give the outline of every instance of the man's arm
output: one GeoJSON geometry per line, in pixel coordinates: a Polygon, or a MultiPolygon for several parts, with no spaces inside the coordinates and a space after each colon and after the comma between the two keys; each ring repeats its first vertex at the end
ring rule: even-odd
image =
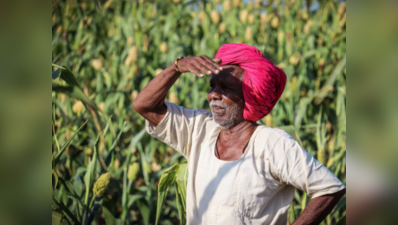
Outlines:
{"type": "MultiPolygon", "coordinates": [[[[279,157],[283,156],[283,160],[277,161],[278,163],[276,176],[284,183],[292,186],[305,192],[312,198],[302,213],[293,224],[296,225],[306,224],[304,225],[314,224],[318,224],[323,221],[344,194],[345,192],[345,185],[329,170],[309,153],[301,147],[297,141],[292,141],[290,138],[275,144],[275,149],[287,146],[291,146],[284,155],[283,152],[279,157]]],[[[278,158],[278,154],[274,157],[278,158]]],[[[275,154],[280,152],[276,151],[275,154]]]]}
{"type": "Polygon", "coordinates": [[[346,193],[346,189],[344,189],[340,191],[332,194],[325,195],[314,198],[310,200],[305,209],[297,219],[291,224],[294,225],[317,225],[321,223],[332,210],[338,202],[342,196],[346,193]]]}
{"type": "Polygon", "coordinates": [[[220,65],[221,59],[212,60],[205,56],[198,56],[194,57],[189,57],[178,60],[178,67],[181,72],[177,72],[173,63],[152,80],[139,94],[133,103],[133,108],[153,125],[156,126],[161,122],[167,112],[167,108],[164,102],[168,92],[180,75],[185,72],[191,72],[202,78],[201,71],[208,75],[214,74],[218,74],[222,69],[220,65]]]}

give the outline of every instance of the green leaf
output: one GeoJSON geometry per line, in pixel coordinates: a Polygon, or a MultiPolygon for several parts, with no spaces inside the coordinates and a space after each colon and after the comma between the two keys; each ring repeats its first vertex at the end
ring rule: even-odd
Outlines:
{"type": "Polygon", "coordinates": [[[61,86],[53,83],[52,86],[52,91],[54,91],[58,93],[63,93],[71,97],[81,101],[95,108],[95,106],[92,102],[83,92],[79,87],[75,86],[61,86]]]}
{"type": "Polygon", "coordinates": [[[175,164],[164,171],[159,181],[159,186],[158,191],[161,192],[168,191],[170,187],[174,182],[176,178],[176,175],[180,166],[179,164],[175,164]]]}
{"type": "Polygon", "coordinates": [[[186,224],[186,191],[188,175],[188,170],[187,163],[181,163],[179,167],[176,177],[175,188],[176,186],[176,203],[180,221],[181,224],[186,224]]]}
{"type": "Polygon", "coordinates": [[[144,197],[143,195],[129,195],[128,200],[129,198],[128,203],[128,208],[131,207],[132,204],[138,200],[144,197]]]}
{"type": "Polygon", "coordinates": [[[158,199],[156,216],[156,220],[155,225],[157,225],[160,215],[161,210],[167,195],[167,193],[169,189],[173,184],[176,178],[176,175],[180,166],[179,164],[175,164],[164,171],[159,181],[158,194],[158,199]]]}
{"type": "Polygon", "coordinates": [[[298,112],[295,117],[294,120],[294,126],[298,128],[302,127],[301,126],[302,119],[304,118],[306,113],[307,113],[307,109],[311,102],[312,102],[313,98],[307,97],[303,97],[305,98],[301,98],[299,104],[298,112]]]}
{"type": "Polygon", "coordinates": [[[102,210],[105,218],[105,224],[108,225],[124,225],[125,223],[125,221],[121,219],[116,219],[112,214],[106,207],[102,206],[102,210]]]}
{"type": "Polygon", "coordinates": [[[184,204],[183,199],[182,199],[180,194],[177,193],[180,191],[177,184],[175,184],[176,192],[177,192],[176,197],[176,205],[178,213],[179,221],[180,219],[180,224],[186,224],[186,220],[184,204]]]}
{"type": "MultiPolygon", "coordinates": [[[[57,136],[55,131],[54,120],[56,119],[53,119],[52,124],[53,133],[55,142],[56,142],[57,149],[57,153],[59,153],[60,149],[60,148],[57,136]]],[[[55,152],[53,152],[53,157],[55,154],[55,152]]],[[[54,164],[52,165],[53,167],[54,169],[54,164]]],[[[54,111],[55,111],[54,107],[53,110],[54,111]]]]}
{"type": "Polygon", "coordinates": [[[303,193],[303,196],[301,204],[301,208],[302,212],[303,212],[308,202],[307,198],[307,194],[305,193],[303,193]]]}
{"type": "Polygon", "coordinates": [[[112,116],[110,116],[107,123],[103,132],[103,138],[104,138],[109,129],[110,123],[112,122],[111,118],[112,120],[112,116]]]}
{"type": "Polygon", "coordinates": [[[53,202],[55,202],[55,204],[65,212],[75,223],[76,224],[80,225],[81,224],[77,219],[70,211],[62,202],[60,202],[53,197],[53,202]]]}
{"type": "Polygon", "coordinates": [[[54,186],[56,189],[58,182],[58,177],[54,169],[52,169],[52,174],[55,180],[55,186],[54,186]]]}
{"type": "Polygon", "coordinates": [[[59,160],[66,148],[77,134],[84,126],[88,121],[88,120],[80,127],[79,128],[68,140],[61,148],[60,150],[54,159],[54,165],[58,163],[59,160]]]}
{"type": "Polygon", "coordinates": [[[341,149],[339,153],[334,156],[334,161],[339,161],[345,156],[346,152],[346,147],[345,147],[341,149]]]}
{"type": "Polygon", "coordinates": [[[127,198],[129,189],[127,185],[127,167],[124,167],[123,169],[124,171],[123,175],[123,179],[122,202],[122,209],[121,218],[125,219],[128,210],[127,207],[127,198]]]}
{"type": "Polygon", "coordinates": [[[58,69],[52,72],[52,79],[56,79],[60,77],[61,73],[61,70],[63,69],[58,69]]]}
{"type": "Polygon", "coordinates": [[[144,152],[143,149],[142,144],[140,143],[137,148],[139,151],[141,160],[142,170],[143,176],[146,184],[149,184],[150,182],[150,175],[151,171],[150,164],[148,161],[147,157],[144,152]]]}
{"type": "Polygon", "coordinates": [[[289,216],[289,221],[291,225],[296,219],[296,217],[294,209],[294,204],[292,203],[289,208],[288,214],[289,216]]]}
{"type": "Polygon", "coordinates": [[[77,179],[75,178],[78,177],[85,172],[86,172],[87,168],[82,166],[83,167],[78,167],[74,175],[73,179],[77,179]]]}
{"type": "Polygon", "coordinates": [[[138,206],[139,209],[143,218],[144,222],[145,225],[149,225],[149,217],[150,213],[149,206],[146,200],[144,198],[142,199],[141,199],[137,202],[138,206]]]}
{"type": "Polygon", "coordinates": [[[155,225],[157,225],[159,221],[161,210],[162,212],[162,207],[164,203],[167,196],[167,192],[158,192],[158,200],[157,204],[156,219],[155,225]]]}
{"type": "Polygon", "coordinates": [[[123,132],[123,130],[126,124],[126,122],[124,122],[123,126],[118,134],[111,147],[111,151],[112,150],[116,147],[118,140],[119,142],[120,137],[123,132]]]}
{"type": "Polygon", "coordinates": [[[90,109],[90,112],[94,118],[94,119],[97,124],[99,130],[102,130],[100,121],[97,121],[100,117],[96,106],[83,92],[80,88],[78,83],[75,77],[72,72],[69,68],[60,66],[55,64],[52,65],[61,69],[61,79],[65,80],[70,86],[62,86],[52,83],[52,91],[63,93],[64,93],[70,96],[83,102],[84,106],[88,109],[90,109]]]}
{"type": "Polygon", "coordinates": [[[76,195],[81,196],[82,196],[84,188],[85,188],[85,186],[80,176],[75,178],[73,184],[73,188],[76,194],[76,195]]]}
{"type": "Polygon", "coordinates": [[[105,219],[106,225],[116,225],[116,220],[112,214],[107,208],[103,206],[102,208],[105,219]]]}
{"type": "Polygon", "coordinates": [[[100,4],[98,0],[94,0],[95,5],[97,10],[99,11],[101,8],[100,9],[100,4]]]}
{"type": "Polygon", "coordinates": [[[52,225],[59,225],[61,224],[62,216],[64,216],[60,213],[53,210],[52,213],[52,225]]]}
{"type": "Polygon", "coordinates": [[[85,174],[84,178],[84,182],[86,187],[86,191],[85,204],[87,207],[89,194],[91,190],[92,189],[90,189],[95,178],[95,167],[98,160],[97,159],[98,150],[94,146],[94,153],[92,158],[90,161],[85,174]]]}
{"type": "Polygon", "coordinates": [[[79,87],[79,85],[75,77],[70,69],[66,67],[57,65],[56,64],[52,64],[52,66],[59,68],[58,70],[62,70],[58,73],[60,73],[60,78],[64,80],[64,81],[70,85],[79,87]]]}
{"type": "Polygon", "coordinates": [[[320,104],[326,96],[330,89],[331,88],[332,88],[338,76],[341,75],[344,68],[346,64],[346,56],[344,56],[343,59],[341,59],[334,69],[322,88],[321,88],[316,97],[314,101],[315,104],[320,104]]]}
{"type": "Polygon", "coordinates": [[[339,220],[336,224],[337,225],[346,225],[346,216],[345,216],[339,220]]]}
{"type": "Polygon", "coordinates": [[[134,136],[131,141],[130,144],[129,149],[130,147],[130,153],[132,149],[135,148],[140,141],[144,136],[146,132],[145,128],[141,130],[138,134],[134,135],[134,136]]]}
{"type": "MultiPolygon", "coordinates": [[[[116,138],[113,142],[113,143],[104,161],[108,163],[110,158],[108,157],[112,157],[110,164],[110,166],[108,168],[108,172],[114,172],[113,162],[114,152],[114,150],[120,138],[124,128],[126,124],[126,121],[123,125],[122,129],[121,129],[116,138]],[[113,171],[111,171],[112,169],[113,171]]],[[[106,131],[108,130],[110,121],[109,120],[107,127],[106,125],[105,131],[106,131]]],[[[104,132],[104,137],[105,135],[106,132],[104,132]]]]}

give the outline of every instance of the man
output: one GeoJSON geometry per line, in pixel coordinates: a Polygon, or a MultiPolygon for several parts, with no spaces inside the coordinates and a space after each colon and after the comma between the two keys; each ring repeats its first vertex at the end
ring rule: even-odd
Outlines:
{"type": "Polygon", "coordinates": [[[186,208],[187,212],[187,224],[283,224],[287,224],[287,213],[294,196],[295,188],[303,190],[312,198],[303,212],[293,224],[319,224],[333,208],[345,192],[345,186],[325,167],[304,150],[285,131],[255,124],[256,122],[270,112],[283,92],[286,81],[286,77],[282,70],[275,66],[254,47],[243,44],[226,44],[221,47],[213,60],[205,56],[183,58],[176,61],[151,81],[141,92],[133,103],[134,108],[146,119],[146,128],[148,133],[174,148],[188,160],[189,175],[188,179],[186,208]],[[201,109],[193,110],[165,101],[168,91],[181,74],[189,71],[203,79],[202,72],[211,76],[208,97],[212,113],[201,109]]]}

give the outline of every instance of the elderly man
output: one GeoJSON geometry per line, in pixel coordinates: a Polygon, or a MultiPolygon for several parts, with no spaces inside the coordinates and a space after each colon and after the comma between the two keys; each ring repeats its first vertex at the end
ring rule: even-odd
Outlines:
{"type": "Polygon", "coordinates": [[[174,148],[188,160],[189,175],[188,180],[186,209],[187,213],[187,224],[218,224],[223,225],[246,224],[287,224],[287,213],[294,196],[295,188],[303,190],[312,198],[303,212],[293,224],[319,224],[333,208],[345,192],[345,186],[325,167],[304,150],[300,146],[290,135],[283,130],[260,125],[255,123],[270,112],[283,92],[287,75],[270,61],[263,57],[262,53],[254,47],[243,44],[226,44],[221,47],[213,60],[205,56],[179,58],[149,83],[141,92],[133,103],[134,108],[146,119],[146,128],[148,133],[174,148]],[[208,98],[212,113],[202,109],[187,109],[165,100],[168,91],[181,74],[186,72],[196,74],[199,78],[203,78],[202,72],[211,77],[208,98]]]}

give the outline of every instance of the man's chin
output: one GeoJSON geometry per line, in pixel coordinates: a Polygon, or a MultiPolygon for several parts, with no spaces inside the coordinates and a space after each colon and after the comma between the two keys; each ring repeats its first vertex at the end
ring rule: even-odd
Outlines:
{"type": "Polygon", "coordinates": [[[213,114],[213,119],[217,124],[218,122],[218,124],[223,122],[225,120],[222,120],[222,118],[213,114]]]}
{"type": "Polygon", "coordinates": [[[222,119],[219,117],[213,116],[213,118],[214,122],[221,126],[221,127],[225,127],[226,121],[222,119]]]}

